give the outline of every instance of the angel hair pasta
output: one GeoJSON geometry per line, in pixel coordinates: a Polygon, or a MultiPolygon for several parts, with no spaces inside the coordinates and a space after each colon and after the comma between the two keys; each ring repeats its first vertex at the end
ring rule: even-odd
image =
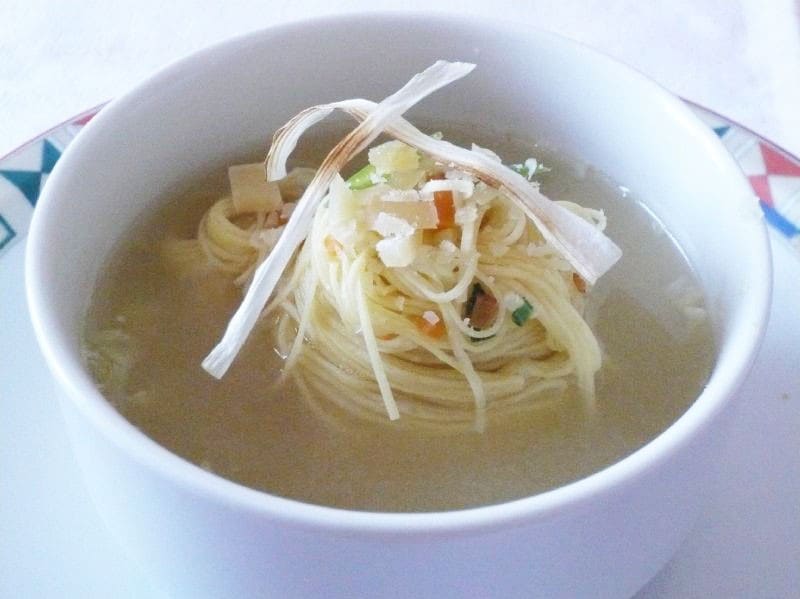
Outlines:
{"type": "MultiPolygon", "coordinates": [[[[342,409],[368,419],[404,418],[431,423],[467,423],[485,409],[504,409],[565,388],[573,380],[590,401],[594,394],[594,376],[602,363],[598,343],[582,316],[587,284],[545,239],[520,208],[503,193],[459,169],[442,164],[397,140],[376,146],[369,151],[369,164],[346,181],[337,176],[316,212],[310,233],[263,317],[277,326],[276,345],[286,359],[285,367],[316,402],[332,402],[342,409]]],[[[314,173],[298,168],[278,184],[264,182],[261,164],[231,167],[232,196],[219,200],[208,210],[199,227],[198,242],[211,262],[246,283],[253,270],[276,243],[295,204],[280,198],[295,199],[314,173]]],[[[569,203],[560,204],[602,231],[605,224],[603,213],[569,203]]],[[[530,161],[515,167],[531,178],[537,167],[530,161]]]]}
{"type": "MultiPolygon", "coordinates": [[[[313,107],[300,113],[276,133],[266,163],[266,182],[257,165],[231,167],[232,196],[211,207],[200,227],[199,241],[208,258],[250,285],[222,340],[202,364],[213,376],[222,376],[260,316],[277,313],[277,347],[286,357],[285,368],[315,397],[365,418],[408,419],[436,424],[473,418],[480,426],[487,409],[507,408],[547,391],[563,390],[572,378],[590,402],[601,357],[597,341],[582,317],[584,289],[618,260],[621,251],[602,234],[604,214],[572,204],[557,204],[542,196],[531,179],[536,171],[535,160],[508,169],[492,151],[474,146],[470,151],[421,133],[399,115],[434,90],[469,73],[475,65],[439,61],[379,104],[357,99],[313,107]],[[362,122],[335,146],[308,182],[297,204],[284,203],[277,179],[284,179],[286,161],[302,132],[335,109],[345,110],[362,122]],[[370,149],[368,165],[344,182],[338,170],[383,131],[397,139],[370,149]],[[236,221],[246,212],[254,214],[243,227],[236,221]],[[260,310],[278,287],[272,303],[260,310]]],[[[284,187],[302,177],[286,177],[284,187]]]]}

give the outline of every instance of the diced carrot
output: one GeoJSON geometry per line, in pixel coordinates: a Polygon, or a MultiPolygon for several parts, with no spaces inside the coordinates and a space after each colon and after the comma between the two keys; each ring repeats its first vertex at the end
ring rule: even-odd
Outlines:
{"type": "Polygon", "coordinates": [[[432,338],[437,339],[443,337],[446,332],[446,328],[443,320],[440,317],[434,324],[421,316],[413,316],[412,319],[419,330],[426,335],[432,338]]]}
{"type": "Polygon", "coordinates": [[[382,340],[387,341],[397,338],[398,335],[393,333],[388,333],[386,334],[380,335],[379,334],[378,339],[382,340]]]}
{"type": "Polygon", "coordinates": [[[586,293],[586,283],[584,279],[579,275],[577,273],[573,273],[572,277],[573,283],[577,290],[581,293],[586,293]]]}
{"type": "Polygon", "coordinates": [[[330,235],[327,235],[324,239],[324,246],[328,253],[332,255],[336,255],[338,251],[342,249],[343,246],[334,238],[330,235]]]}
{"type": "Polygon", "coordinates": [[[452,191],[446,190],[434,192],[434,203],[436,208],[438,219],[437,229],[442,229],[452,227],[455,221],[455,206],[452,191]]]}

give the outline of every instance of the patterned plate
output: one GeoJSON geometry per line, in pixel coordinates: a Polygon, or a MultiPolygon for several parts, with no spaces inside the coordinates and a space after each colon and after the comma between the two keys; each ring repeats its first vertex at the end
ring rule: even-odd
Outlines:
{"type": "MultiPolygon", "coordinates": [[[[758,197],[768,223],[800,251],[800,160],[753,132],[725,118],[697,105],[687,102],[700,118],[717,134],[739,164],[758,197]]],[[[0,256],[15,242],[23,238],[27,232],[32,213],[43,185],[63,152],[79,131],[101,110],[102,105],[91,109],[41,135],[0,159],[0,256]]]]}
{"type": "MultiPolygon", "coordinates": [[[[701,108],[693,107],[739,161],[760,199],[772,232],[775,273],[773,301],[768,331],[754,367],[739,392],[737,414],[732,419],[730,440],[722,452],[713,505],[667,567],[637,595],[635,599],[684,599],[688,597],[797,597],[800,583],[800,518],[796,517],[800,499],[800,402],[800,346],[796,341],[800,336],[800,261],[782,236],[800,251],[800,161],[751,132],[701,108]]],[[[53,401],[52,387],[25,313],[23,240],[41,188],[62,153],[82,127],[100,110],[99,106],[49,131],[0,160],[0,466],[0,597],[114,597],[120,599],[167,599],[105,530],[82,485],[61,419],[53,401]]]]}

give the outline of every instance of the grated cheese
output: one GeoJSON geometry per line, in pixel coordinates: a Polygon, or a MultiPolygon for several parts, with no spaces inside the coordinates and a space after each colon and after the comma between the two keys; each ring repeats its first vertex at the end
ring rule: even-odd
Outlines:
{"type": "Polygon", "coordinates": [[[455,223],[461,226],[477,221],[477,210],[473,205],[469,205],[457,209],[455,213],[455,223]]]}
{"type": "Polygon", "coordinates": [[[379,212],[370,229],[377,232],[385,238],[392,236],[409,236],[413,234],[415,229],[409,222],[403,219],[385,212],[379,212]]]}
{"type": "Polygon", "coordinates": [[[475,178],[471,174],[466,172],[462,170],[454,169],[450,169],[445,172],[444,177],[448,180],[465,180],[475,183],[475,178]]]}
{"type": "Polygon", "coordinates": [[[527,178],[530,182],[535,175],[538,167],[538,161],[534,158],[529,158],[524,161],[524,165],[527,170],[527,178]]]}
{"type": "Polygon", "coordinates": [[[420,191],[424,195],[429,195],[439,191],[449,191],[460,194],[463,198],[468,198],[473,195],[475,184],[470,180],[456,179],[432,180],[425,183],[420,191]]]}
{"type": "Polygon", "coordinates": [[[428,310],[422,313],[422,318],[430,324],[433,325],[437,324],[441,320],[437,314],[433,311],[428,310]]]}
{"type": "Polygon", "coordinates": [[[379,257],[385,266],[390,267],[405,267],[410,265],[416,257],[417,241],[413,234],[408,236],[388,237],[377,242],[375,246],[379,257]]]}
{"type": "Polygon", "coordinates": [[[509,312],[513,312],[520,307],[524,305],[524,301],[522,297],[518,294],[513,292],[508,292],[503,298],[503,305],[509,312]]]}
{"type": "Polygon", "coordinates": [[[442,251],[448,254],[453,254],[457,251],[457,246],[451,241],[446,239],[441,241],[438,247],[442,251]]]}
{"type": "Polygon", "coordinates": [[[422,199],[419,192],[413,189],[405,190],[390,188],[381,195],[381,200],[388,202],[408,202],[419,201],[422,199]]]}

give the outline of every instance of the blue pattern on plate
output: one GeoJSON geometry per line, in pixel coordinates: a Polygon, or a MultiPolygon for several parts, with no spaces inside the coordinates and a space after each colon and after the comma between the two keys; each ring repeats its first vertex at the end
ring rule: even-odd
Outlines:
{"type": "Polygon", "coordinates": [[[0,213],[0,252],[16,237],[16,233],[9,223],[8,223],[4,217],[0,213]]]}

